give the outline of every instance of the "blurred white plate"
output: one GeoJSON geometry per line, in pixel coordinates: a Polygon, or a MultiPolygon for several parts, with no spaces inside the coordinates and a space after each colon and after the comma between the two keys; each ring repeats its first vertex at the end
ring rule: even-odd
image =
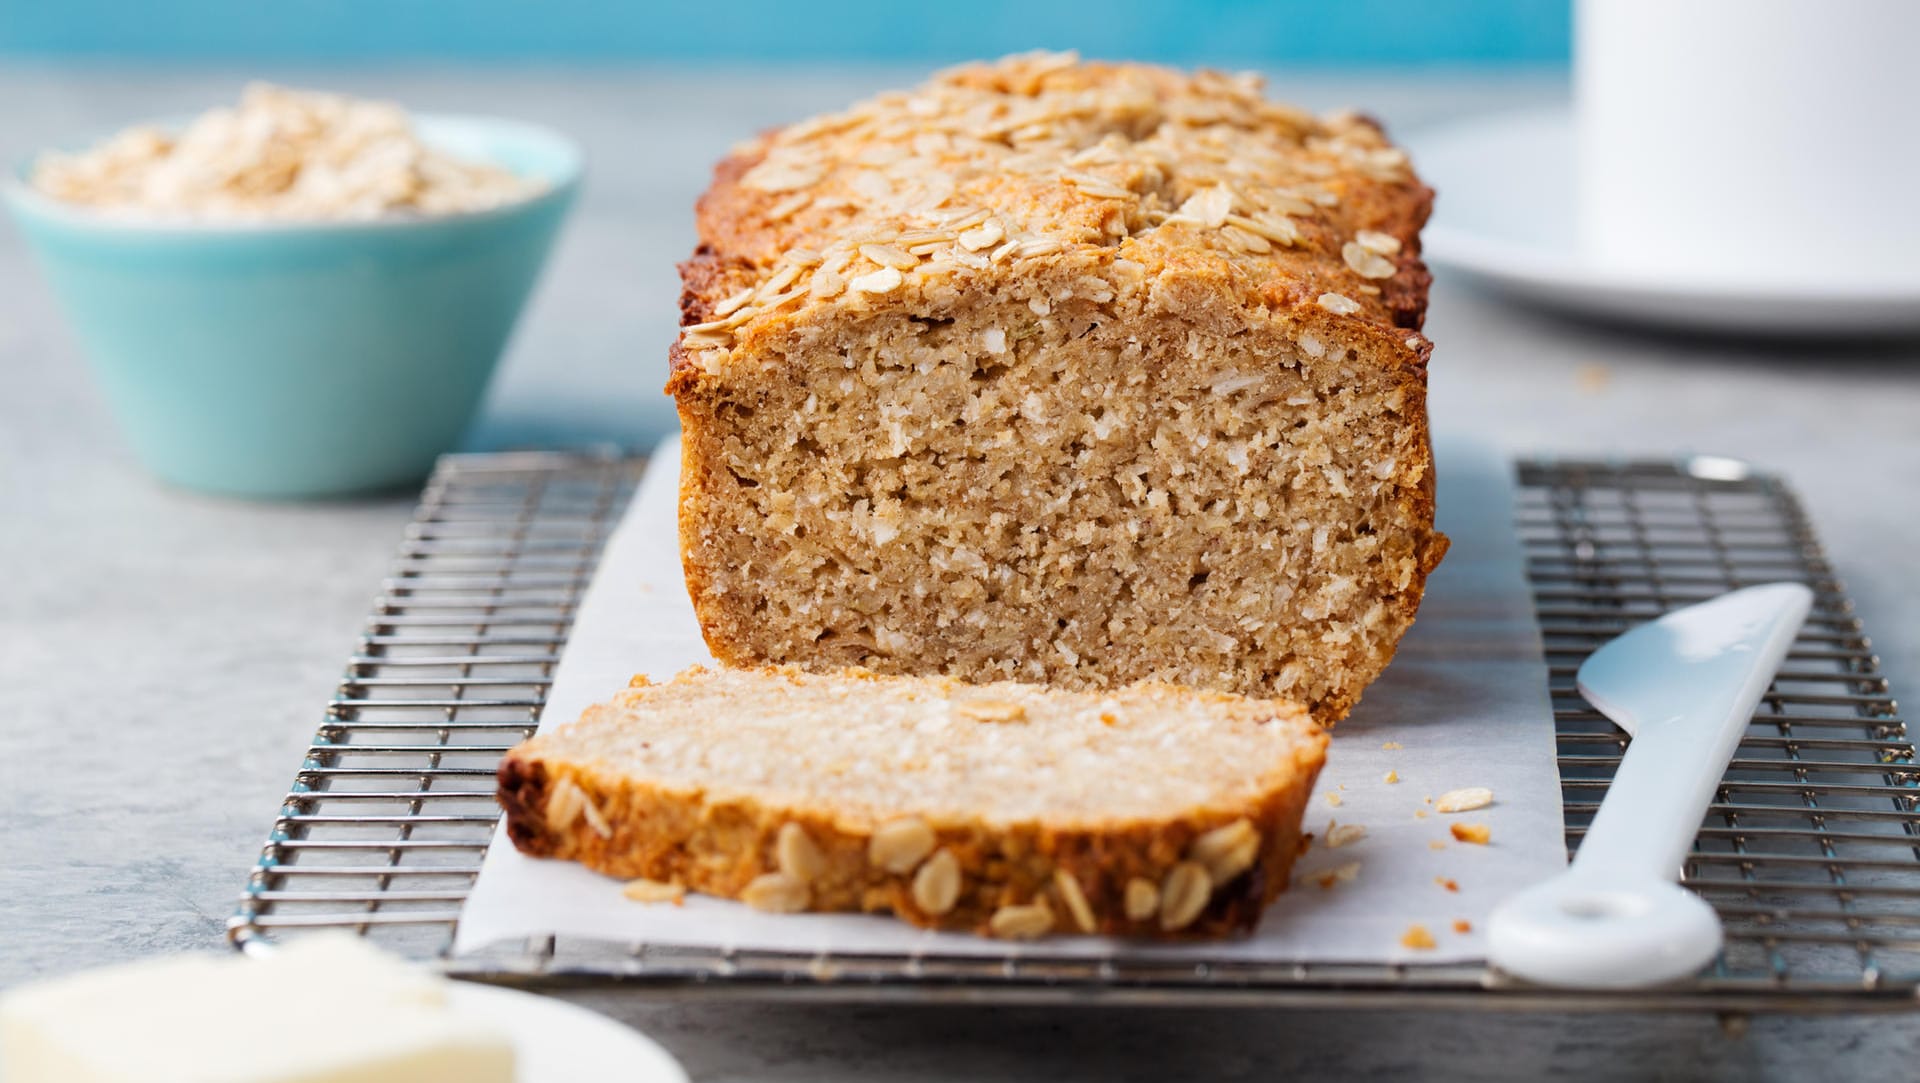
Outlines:
{"type": "Polygon", "coordinates": [[[1755,333],[1829,333],[1856,335],[1920,330],[1920,259],[1907,279],[1868,284],[1818,276],[1839,269],[1812,267],[1807,282],[1714,281],[1663,275],[1658,268],[1599,267],[1584,259],[1575,241],[1573,139],[1570,110],[1558,107],[1484,117],[1415,134],[1406,140],[1421,175],[1438,193],[1434,218],[1423,235],[1423,252],[1433,264],[1465,273],[1523,299],[1590,316],[1671,327],[1755,333]]]}
{"type": "Polygon", "coordinates": [[[661,1047],[638,1032],[604,1016],[560,1000],[503,988],[456,981],[450,991],[450,1002],[462,1015],[490,1022],[511,1039],[518,1058],[517,1083],[578,1083],[585,1080],[619,1080],[623,1083],[687,1083],[688,1078],[675,1059],[661,1047]]]}

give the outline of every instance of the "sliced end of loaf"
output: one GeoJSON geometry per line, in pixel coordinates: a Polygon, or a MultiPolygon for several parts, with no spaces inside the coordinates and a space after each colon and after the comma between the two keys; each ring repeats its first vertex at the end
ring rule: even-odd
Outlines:
{"type": "Polygon", "coordinates": [[[609,875],[665,882],[775,910],[890,911],[913,924],[1019,938],[1054,932],[1097,932],[1155,937],[1216,936],[1250,928],[1286,882],[1299,847],[1302,812],[1323,758],[1326,735],[1297,705],[1146,683],[1095,695],[1011,683],[971,685],[947,679],[882,677],[863,670],[821,675],[782,667],[751,671],[692,669],[668,684],[637,686],[569,726],[516,747],[500,765],[500,797],[513,843],[530,854],[576,860],[609,875]]]}
{"type": "Polygon", "coordinates": [[[1282,319],[1243,311],[1210,273],[1148,281],[1109,261],[927,292],[903,311],[843,312],[789,340],[767,341],[764,374],[680,384],[685,446],[681,532],[690,589],[712,652],[728,664],[791,663],[1102,689],[1147,679],[1301,701],[1324,723],[1340,719],[1391,658],[1446,543],[1433,529],[1432,462],[1425,413],[1424,354],[1386,332],[1350,329],[1328,315],[1282,319]]]}

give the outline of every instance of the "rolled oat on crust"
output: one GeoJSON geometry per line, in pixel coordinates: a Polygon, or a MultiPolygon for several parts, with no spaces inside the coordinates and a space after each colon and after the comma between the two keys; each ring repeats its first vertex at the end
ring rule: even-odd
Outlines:
{"type": "Polygon", "coordinates": [[[1391,657],[1447,544],[1433,528],[1433,474],[1425,402],[1430,343],[1420,332],[1429,280],[1418,246],[1432,196],[1373,122],[1354,115],[1318,117],[1263,99],[1258,78],[1031,55],[950,70],[926,84],[763,135],[720,165],[698,208],[699,248],[683,267],[682,327],[668,381],[684,427],[680,534],[690,591],[710,649],[727,664],[790,663],[1106,689],[1145,679],[1298,700],[1326,723],[1342,718],[1391,657]]]}
{"type": "Polygon", "coordinates": [[[767,911],[890,912],[916,925],[1016,938],[1083,932],[1159,937],[1218,936],[1248,930],[1288,882],[1305,802],[1323,760],[1327,735],[1295,704],[1149,684],[1087,694],[1012,683],[977,686],[945,678],[884,677],[861,669],[823,676],[792,667],[734,670],[693,668],[665,684],[640,683],[571,724],[512,749],[499,768],[499,793],[512,843],[526,854],[577,861],[612,876],[734,898],[767,911]],[[980,703],[1020,706],[1017,717],[970,709],[980,703]]]}

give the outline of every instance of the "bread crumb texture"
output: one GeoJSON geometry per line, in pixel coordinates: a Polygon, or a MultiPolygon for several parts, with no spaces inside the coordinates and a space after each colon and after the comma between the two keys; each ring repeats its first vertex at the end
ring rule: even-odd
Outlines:
{"type": "Polygon", "coordinates": [[[668,683],[637,685],[574,723],[512,749],[499,770],[500,796],[512,841],[525,853],[570,859],[629,881],[629,898],[674,901],[680,888],[734,898],[767,911],[889,911],[916,924],[1014,938],[1097,932],[1166,937],[1217,936],[1249,929],[1286,883],[1300,845],[1300,817],[1325,753],[1326,734],[1298,705],[1147,683],[1091,694],[1013,683],[977,686],[946,678],[887,677],[859,670],[817,675],[789,665],[758,670],[692,669],[668,683]],[[972,709],[981,702],[1020,706],[1017,720],[972,709]]]}
{"type": "Polygon", "coordinates": [[[1433,472],[1424,396],[1431,344],[1420,334],[1429,279],[1418,248],[1432,196],[1373,122],[1354,115],[1316,117],[1264,99],[1259,79],[1042,54],[971,66],[754,139],[721,164],[698,208],[699,248],[683,266],[683,323],[668,382],[684,423],[681,539],[691,593],[710,647],[721,661],[1045,682],[1092,691],[1147,680],[1298,700],[1324,722],[1341,718],[1390,658],[1446,545],[1433,528],[1433,472]]]}

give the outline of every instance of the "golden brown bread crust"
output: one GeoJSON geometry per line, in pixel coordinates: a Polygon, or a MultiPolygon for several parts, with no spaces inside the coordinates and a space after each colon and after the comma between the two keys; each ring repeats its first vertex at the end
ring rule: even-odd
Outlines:
{"type": "Polygon", "coordinates": [[[1125,914],[1125,885],[1136,876],[1159,885],[1198,835],[1239,817],[1192,824],[1137,825],[1116,832],[1058,831],[1036,824],[995,832],[977,826],[941,825],[938,843],[958,856],[967,885],[958,904],[945,915],[929,915],[913,902],[910,876],[884,873],[866,859],[870,836],[842,831],[831,813],[798,816],[771,812],[746,802],[721,807],[691,808],[671,795],[598,777],[578,765],[549,763],[537,757],[512,754],[498,768],[499,795],[512,844],[531,856],[571,860],[613,877],[676,883],[702,893],[736,899],[757,876],[778,870],[774,856],[779,830],[785,823],[800,822],[827,857],[829,871],[813,885],[813,910],[890,913],[917,926],[990,935],[988,922],[996,910],[1051,895],[1055,869],[1071,872],[1092,906],[1099,933],[1154,938],[1211,938],[1248,932],[1286,885],[1299,850],[1307,790],[1277,793],[1241,814],[1262,827],[1263,850],[1248,871],[1216,891],[1198,919],[1182,930],[1164,931],[1155,919],[1130,921],[1125,914]],[[560,831],[548,829],[543,812],[556,782],[574,781],[601,810],[614,832],[604,839],[582,822],[560,831]]]}
{"type": "MultiPolygon", "coordinates": [[[[1183,169],[1175,179],[1142,179],[1142,160],[1163,171],[1174,163],[1125,157],[1107,172],[1140,185],[1136,200],[1096,199],[1054,174],[981,176],[963,183],[946,206],[987,205],[1021,214],[1028,228],[1046,239],[1091,232],[1076,248],[1102,248],[1109,221],[1134,214],[1141,226],[1118,244],[1119,254],[1155,269],[1217,277],[1226,270],[1246,299],[1276,310],[1309,307],[1323,294],[1342,294],[1359,305],[1359,313],[1342,321],[1418,330],[1426,323],[1429,275],[1419,249],[1419,232],[1432,212],[1432,195],[1371,117],[1349,113],[1318,118],[1262,99],[1259,79],[1201,71],[1192,75],[1136,63],[1067,63],[1042,56],[953,69],[921,89],[928,94],[958,94],[970,107],[977,98],[1039,98],[1039,94],[1116,94],[1116,84],[1133,84],[1158,107],[1131,98],[1112,103],[1105,125],[1119,131],[1156,122],[1156,135],[1191,124],[1201,108],[1252,140],[1277,140],[1285,160],[1282,187],[1299,240],[1258,252],[1224,246],[1196,246],[1190,223],[1165,222],[1195,189],[1226,173],[1183,169]],[[1341,254],[1362,229],[1399,238],[1392,278],[1363,278],[1341,254]],[[1320,202],[1303,213],[1295,188],[1309,188],[1320,202]]],[[[854,197],[847,177],[861,175],[852,162],[828,156],[821,179],[805,187],[811,203],[789,212],[795,189],[768,190],[743,181],[771,152],[820,148],[833,155],[833,139],[863,117],[912,115],[902,94],[889,94],[838,114],[767,133],[714,166],[714,179],[695,207],[700,246],[682,268],[682,327],[705,324],[720,301],[766,278],[789,252],[820,252],[845,237],[915,228],[922,220],[854,197]]],[[[819,301],[809,298],[799,307],[757,315],[743,326],[791,322],[819,301]]],[[[953,153],[928,160],[933,167],[952,170],[953,153]]],[[[1411,347],[1425,361],[1430,345],[1411,347]]],[[[685,366],[676,348],[676,373],[685,366]]]]}
{"type": "MultiPolygon", "coordinates": [[[[1097,933],[1160,938],[1214,937],[1249,931],[1287,882],[1303,842],[1300,831],[1306,802],[1325,755],[1326,733],[1308,723],[1292,753],[1292,765],[1264,765],[1275,784],[1244,801],[1215,801],[1177,816],[1116,818],[1104,823],[1024,821],[997,824],[975,817],[930,818],[938,843],[958,859],[962,887],[957,901],[946,913],[928,913],[914,900],[913,871],[890,872],[873,864],[868,852],[878,822],[856,805],[779,808],[720,786],[696,789],[636,776],[605,760],[564,754],[553,740],[538,737],[511,750],[498,767],[498,795],[512,844],[528,855],[576,861],[611,876],[676,884],[701,893],[738,899],[757,878],[780,871],[779,839],[783,826],[800,824],[824,857],[823,871],[812,880],[808,911],[890,912],[914,925],[990,935],[993,915],[1004,908],[1047,901],[1059,932],[1078,932],[1056,885],[1058,871],[1070,874],[1088,902],[1097,933]],[[1244,871],[1211,888],[1206,907],[1188,925],[1165,929],[1158,914],[1129,918],[1126,889],[1135,878],[1160,886],[1175,866],[1193,859],[1195,839],[1243,820],[1260,833],[1258,853],[1244,871]],[[576,816],[572,794],[557,800],[556,793],[575,787],[595,812],[576,816]]],[[[1235,710],[1256,705],[1292,725],[1306,722],[1298,706],[1158,687],[1152,694],[1195,697],[1235,710]]],[[[778,666],[757,673],[782,679],[827,681],[778,666]]],[[[838,677],[859,681],[888,681],[852,670],[838,677]]],[[[583,726],[611,707],[589,709],[583,726]]]]}
{"type": "MultiPolygon", "coordinates": [[[[714,656],[731,664],[819,660],[787,648],[771,650],[741,634],[740,592],[724,575],[742,559],[715,540],[740,530],[722,511],[739,500],[740,415],[791,407],[770,385],[803,380],[800,368],[835,357],[825,342],[842,329],[893,319],[966,322],[965,304],[1019,279],[1085,298],[1084,282],[1110,282],[1114,299],[1100,322],[1110,327],[1143,319],[1186,330],[1197,342],[1258,342],[1275,367],[1300,361],[1294,342],[1313,342],[1363,368],[1349,384],[1397,403],[1393,413],[1409,438],[1393,462],[1392,524],[1411,551],[1411,573],[1380,594],[1387,618],[1361,635],[1379,656],[1328,687],[1310,690],[1273,674],[1208,681],[1188,673],[1130,669],[1116,679],[1158,678],[1303,699],[1324,723],[1344,717],[1411,621],[1447,540],[1433,529],[1433,468],[1424,399],[1431,344],[1421,333],[1430,277],[1419,255],[1419,235],[1433,197],[1371,119],[1350,115],[1316,118],[1262,99],[1258,80],[1123,64],[1079,63],[1068,57],[1031,56],[948,71],[925,86],[766,134],[720,164],[698,206],[699,246],[681,268],[683,332],[669,354],[683,431],[682,544],[689,589],[714,656]]],[[[894,672],[919,672],[910,657],[850,659],[894,672]]],[[[1321,373],[1320,392],[1340,381],[1321,373]]],[[[987,680],[977,669],[945,670],[987,680]]]]}
{"type": "MultiPolygon", "coordinates": [[[[1417,331],[1423,327],[1431,275],[1420,257],[1420,232],[1431,213],[1433,192],[1419,180],[1373,118],[1352,113],[1316,118],[1262,98],[1259,79],[1204,71],[1192,75],[1139,64],[1073,63],[1071,55],[1014,57],[992,65],[972,65],[943,73],[922,91],[1011,97],[1051,92],[1109,93],[1116,80],[1142,81],[1162,102],[1199,101],[1250,138],[1279,138],[1291,163],[1279,180],[1266,178],[1290,203],[1297,240],[1259,253],[1216,246],[1196,252],[1188,223],[1167,222],[1187,195],[1218,178],[1209,171],[1140,193],[1136,209],[1155,227],[1122,240],[1120,254],[1167,270],[1219,277],[1223,255],[1239,291],[1271,310],[1310,308],[1325,293],[1339,293],[1358,304],[1358,313],[1316,323],[1331,333],[1365,324],[1417,331]],[[1363,231],[1383,233],[1399,241],[1390,278],[1367,278],[1343,259],[1342,248],[1363,231]],[[1295,192],[1306,185],[1319,202],[1303,214],[1295,192]]],[[[903,215],[848,199],[840,182],[848,164],[828,156],[809,206],[785,210],[796,198],[791,188],[772,191],[742,181],[772,150],[814,146],[846,129],[872,125],[872,118],[902,115],[905,96],[891,93],[841,113],[770,132],[716,164],[712,184],[695,204],[699,243],[691,258],[680,265],[682,328],[710,321],[723,298],[759,284],[796,252],[817,253],[833,244],[922,225],[926,216],[903,215]]],[[[1088,197],[1053,175],[1023,177],[982,177],[944,204],[1017,208],[1040,239],[1053,240],[1113,217],[1115,201],[1088,197]]],[[[809,296],[800,308],[755,314],[743,327],[792,322],[820,301],[809,296]]],[[[1425,339],[1389,334],[1381,342],[1401,344],[1424,366],[1432,347],[1425,339]]],[[[682,340],[672,347],[673,393],[690,354],[682,340]]],[[[1178,126],[1180,111],[1152,112],[1162,128],[1178,126]]],[[[1116,107],[1110,123],[1121,128],[1133,114],[1116,107]]],[[[952,155],[928,160],[936,168],[950,164],[952,155]]],[[[1078,241],[1079,249],[1105,247],[1095,241],[1078,241]]],[[[732,329],[736,341],[751,333],[732,329]]]]}

